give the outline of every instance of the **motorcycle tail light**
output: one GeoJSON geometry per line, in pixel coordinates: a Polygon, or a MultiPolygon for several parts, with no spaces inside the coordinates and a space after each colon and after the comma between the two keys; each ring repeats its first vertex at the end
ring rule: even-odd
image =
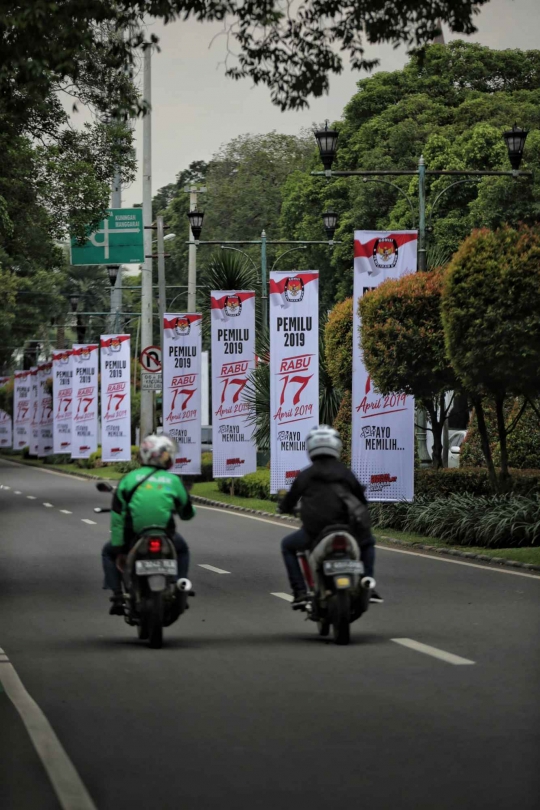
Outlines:
{"type": "Polygon", "coordinates": [[[149,538],[148,548],[150,553],[157,553],[161,552],[162,548],[162,542],[161,538],[149,538]]]}
{"type": "Polygon", "coordinates": [[[348,543],[347,538],[343,535],[336,535],[332,541],[332,550],[335,552],[342,553],[347,551],[348,547],[348,543]]]}

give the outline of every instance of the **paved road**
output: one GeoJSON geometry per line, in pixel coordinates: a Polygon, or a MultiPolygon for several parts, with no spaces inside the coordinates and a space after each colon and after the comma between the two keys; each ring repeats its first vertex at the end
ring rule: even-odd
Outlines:
{"type": "MultiPolygon", "coordinates": [[[[201,507],[195,522],[183,526],[192,551],[192,577],[198,590],[190,611],[166,633],[167,647],[156,652],[136,642],[134,630],[107,613],[107,597],[100,589],[100,548],[107,535],[107,518],[91,511],[104,500],[91,483],[0,462],[0,507],[0,643],[28,691],[45,713],[99,810],[138,808],[209,810],[220,808],[276,810],[368,805],[382,810],[538,809],[540,736],[539,637],[540,578],[383,549],[378,552],[377,575],[386,603],[375,607],[354,626],[352,645],[342,648],[318,638],[314,628],[274,594],[288,590],[277,548],[284,526],[201,507]],[[391,640],[407,638],[475,662],[460,667],[391,640]],[[231,573],[222,574],[199,566],[205,564],[231,573]]],[[[59,808],[39,760],[8,697],[0,692],[0,807],[12,810],[59,808]]]]}

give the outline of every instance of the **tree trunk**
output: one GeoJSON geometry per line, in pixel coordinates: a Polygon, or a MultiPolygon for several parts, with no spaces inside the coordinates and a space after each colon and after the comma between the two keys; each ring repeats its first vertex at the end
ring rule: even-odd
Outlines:
{"type": "Polygon", "coordinates": [[[498,435],[499,435],[500,453],[501,460],[500,465],[500,474],[501,488],[504,490],[507,486],[510,477],[509,473],[508,464],[507,431],[505,422],[504,405],[504,397],[500,397],[495,400],[496,408],[498,435]]]}
{"type": "Polygon", "coordinates": [[[478,429],[480,436],[482,450],[487,464],[489,479],[493,492],[498,492],[498,481],[492,457],[484,411],[482,404],[482,400],[479,398],[472,401],[476,412],[478,429]]]}
{"type": "Polygon", "coordinates": [[[438,418],[438,413],[436,405],[432,400],[425,403],[425,407],[429,415],[430,419],[433,438],[432,463],[432,467],[437,470],[443,466],[442,457],[442,452],[443,448],[442,443],[442,437],[443,421],[438,418]]]}
{"type": "Polygon", "coordinates": [[[57,326],[56,348],[60,350],[65,349],[65,326],[66,325],[62,324],[57,326]]]}
{"type": "Polygon", "coordinates": [[[77,324],[76,328],[77,334],[77,343],[82,344],[85,342],[86,326],[81,315],[77,315],[77,324]]]}

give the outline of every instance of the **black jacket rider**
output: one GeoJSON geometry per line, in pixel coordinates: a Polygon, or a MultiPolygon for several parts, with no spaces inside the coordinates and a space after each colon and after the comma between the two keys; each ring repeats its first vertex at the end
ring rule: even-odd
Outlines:
{"type": "Polygon", "coordinates": [[[325,528],[332,525],[347,524],[349,519],[347,509],[333,484],[338,484],[346,488],[364,504],[367,505],[363,487],[349,468],[341,462],[329,456],[319,456],[314,459],[313,464],[300,472],[292,486],[280,503],[281,513],[292,513],[297,503],[301,498],[300,515],[304,529],[313,542],[325,528]]]}

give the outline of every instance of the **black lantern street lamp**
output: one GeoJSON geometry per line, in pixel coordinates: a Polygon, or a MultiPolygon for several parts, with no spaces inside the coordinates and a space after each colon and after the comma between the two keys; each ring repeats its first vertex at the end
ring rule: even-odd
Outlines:
{"type": "Polygon", "coordinates": [[[79,304],[80,296],[78,293],[75,293],[71,294],[69,299],[72,313],[76,313],[78,305],[79,304]]]}
{"type": "Polygon", "coordinates": [[[121,265],[107,265],[107,271],[111,287],[115,286],[119,271],[121,265]]]}
{"type": "Polygon", "coordinates": [[[337,227],[338,217],[337,213],[330,211],[325,211],[322,215],[324,225],[329,241],[333,241],[335,231],[337,227]]]}
{"type": "Polygon", "coordinates": [[[204,216],[204,212],[193,210],[188,213],[187,216],[189,220],[192,233],[195,241],[199,240],[201,234],[204,216]]]}
{"type": "Polygon", "coordinates": [[[513,170],[518,171],[522,160],[525,141],[528,134],[528,130],[523,129],[514,124],[513,128],[504,132],[503,137],[507,146],[509,159],[513,170]]]}
{"type": "Polygon", "coordinates": [[[339,133],[335,130],[328,130],[328,121],[326,121],[324,129],[319,130],[314,133],[318,146],[321,158],[325,171],[330,171],[336,155],[337,142],[339,133]]]}

